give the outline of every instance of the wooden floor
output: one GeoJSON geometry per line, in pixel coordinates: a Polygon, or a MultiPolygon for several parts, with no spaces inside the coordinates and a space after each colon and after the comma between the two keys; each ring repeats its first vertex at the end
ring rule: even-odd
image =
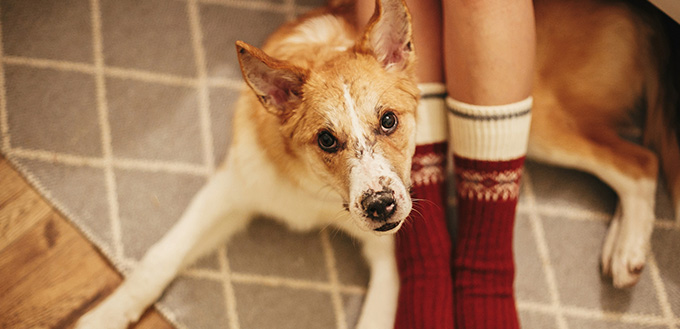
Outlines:
{"type": "MultiPolygon", "coordinates": [[[[84,237],[80,232],[50,206],[9,164],[6,159],[0,157],[0,328],[70,328],[81,315],[100,302],[121,282],[121,277],[113,268],[84,237]]],[[[148,328],[163,329],[172,327],[156,310],[149,310],[134,328],[148,328]]]]}

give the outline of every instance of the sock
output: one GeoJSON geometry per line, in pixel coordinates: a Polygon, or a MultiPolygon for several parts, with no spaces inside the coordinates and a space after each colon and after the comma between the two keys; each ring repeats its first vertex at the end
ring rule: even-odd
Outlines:
{"type": "Polygon", "coordinates": [[[490,328],[519,328],[513,288],[515,270],[512,246],[515,214],[519,191],[519,184],[526,152],[531,116],[532,98],[520,102],[501,106],[477,106],[467,104],[448,98],[447,103],[450,111],[449,121],[453,147],[458,207],[458,236],[453,261],[454,291],[454,316],[457,328],[473,329],[490,328]]]}
{"type": "Polygon", "coordinates": [[[451,244],[446,222],[446,185],[447,135],[445,101],[445,88],[443,84],[420,84],[421,98],[417,113],[417,124],[416,150],[413,160],[412,173],[414,208],[409,217],[396,236],[396,248],[398,268],[400,276],[400,288],[397,315],[395,323],[395,329],[453,329],[453,315],[451,311],[453,301],[451,269],[450,265],[451,244]]]}

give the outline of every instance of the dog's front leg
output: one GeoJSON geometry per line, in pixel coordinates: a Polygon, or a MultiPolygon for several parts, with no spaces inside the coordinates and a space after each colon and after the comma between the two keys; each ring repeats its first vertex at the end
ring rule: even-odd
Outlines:
{"type": "Polygon", "coordinates": [[[376,236],[371,233],[365,233],[368,235],[364,238],[363,249],[363,253],[370,267],[370,278],[367,292],[360,317],[356,329],[393,329],[396,314],[399,289],[399,279],[396,262],[394,247],[394,238],[392,235],[376,236]]]}
{"type": "Polygon", "coordinates": [[[229,171],[223,170],[213,176],[194,198],[182,217],[162,239],[150,248],[136,268],[117,290],[102,303],[79,320],[76,329],[126,329],[129,323],[137,321],[146,308],[159,298],[166,286],[172,281],[179,271],[203,253],[213,248],[218,243],[246,225],[249,214],[233,207],[240,192],[229,171]]]}

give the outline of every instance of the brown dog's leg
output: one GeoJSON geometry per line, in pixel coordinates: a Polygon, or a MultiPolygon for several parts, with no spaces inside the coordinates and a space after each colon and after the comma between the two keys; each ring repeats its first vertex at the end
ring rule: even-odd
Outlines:
{"type": "Polygon", "coordinates": [[[614,189],[620,200],[619,208],[613,219],[603,247],[602,260],[603,273],[613,277],[614,286],[621,288],[633,285],[638,281],[650,243],[654,220],[654,206],[658,167],[657,157],[650,150],[620,138],[612,126],[602,122],[586,126],[577,119],[566,115],[559,106],[553,106],[535,112],[530,141],[529,153],[532,158],[553,164],[585,171],[595,175],[614,189]]]}

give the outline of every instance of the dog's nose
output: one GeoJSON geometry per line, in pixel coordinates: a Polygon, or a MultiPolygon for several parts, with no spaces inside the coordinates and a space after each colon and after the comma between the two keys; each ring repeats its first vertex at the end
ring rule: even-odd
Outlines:
{"type": "Polygon", "coordinates": [[[391,217],[396,210],[396,203],[392,191],[383,191],[370,194],[363,199],[361,203],[365,213],[370,219],[380,222],[385,221],[391,217]]]}

